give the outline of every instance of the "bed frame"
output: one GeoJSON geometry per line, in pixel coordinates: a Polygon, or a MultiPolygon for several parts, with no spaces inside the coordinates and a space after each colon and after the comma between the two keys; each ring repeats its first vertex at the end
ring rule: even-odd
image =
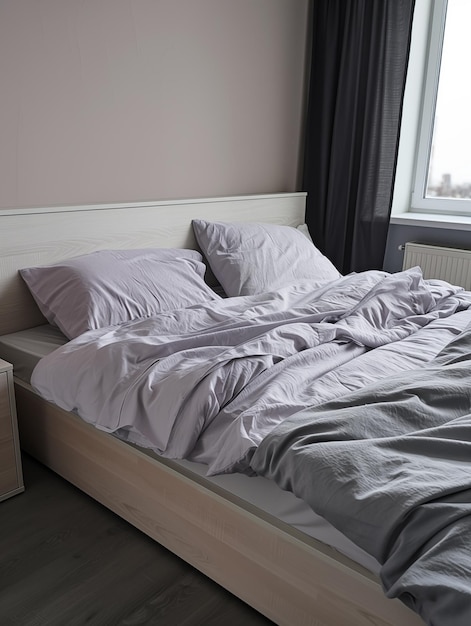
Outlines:
{"type": "MultiPolygon", "coordinates": [[[[15,378],[16,398],[22,448],[50,468],[278,624],[289,626],[418,626],[423,621],[399,601],[386,599],[378,580],[366,570],[330,548],[219,489],[189,475],[169,462],[160,460],[101,431],[40,398],[27,384],[15,378]]],[[[0,211],[0,335],[45,323],[44,319],[18,274],[19,268],[52,262],[104,248],[179,247],[197,248],[191,229],[191,219],[268,222],[296,226],[304,221],[305,194],[294,193],[134,204],[69,207],[0,211]]]]}

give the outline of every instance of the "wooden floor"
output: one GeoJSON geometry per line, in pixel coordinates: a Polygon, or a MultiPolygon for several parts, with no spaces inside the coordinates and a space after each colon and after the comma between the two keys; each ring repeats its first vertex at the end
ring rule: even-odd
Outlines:
{"type": "Polygon", "coordinates": [[[272,623],[109,511],[25,454],[22,459],[26,491],[0,503],[0,626],[92,626],[113,625],[132,626],[143,625],[188,626],[266,626],[272,623]]]}

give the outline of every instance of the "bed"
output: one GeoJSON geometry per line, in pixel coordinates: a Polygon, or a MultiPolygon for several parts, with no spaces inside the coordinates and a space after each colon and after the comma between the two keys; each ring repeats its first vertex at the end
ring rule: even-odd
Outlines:
{"type": "MultiPolygon", "coordinates": [[[[33,387],[19,367],[14,373],[21,446],[26,451],[278,624],[349,626],[366,624],[412,626],[424,621],[402,601],[386,598],[373,559],[352,550],[348,535],[342,547],[326,543],[280,515],[269,503],[291,484],[274,485],[280,471],[280,455],[271,454],[274,439],[262,438],[263,445],[251,446],[234,460],[232,470],[242,471],[245,482],[260,480],[250,474],[267,473],[267,504],[263,507],[256,493],[252,498],[227,487],[233,474],[221,475],[221,458],[209,478],[198,468],[207,467],[205,446],[189,462],[173,460],[195,445],[182,434],[162,444],[156,432],[153,451],[148,449],[130,424],[121,420],[119,429],[108,421],[115,410],[111,402],[101,423],[94,420],[92,407],[81,407],[81,417],[66,408],[63,400],[46,401],[48,391],[37,392],[51,373],[57,388],[61,389],[60,377],[73,378],[61,367],[44,366],[52,352],[48,348],[33,387]]],[[[296,229],[304,224],[305,194],[295,193],[139,204],[1,211],[0,218],[0,335],[7,336],[44,327],[46,321],[18,270],[42,266],[101,251],[126,251],[156,249],[202,250],[211,257],[211,245],[224,240],[220,231],[213,232],[214,224],[265,224],[296,229]]],[[[410,370],[418,352],[430,362],[470,324],[470,295],[439,281],[425,288],[418,271],[410,270],[405,277],[371,273],[367,290],[358,275],[347,284],[344,277],[331,275],[329,282],[339,282],[335,293],[323,281],[315,286],[307,284],[293,292],[275,289],[283,303],[283,314],[306,306],[308,296],[313,290],[328,309],[315,311],[316,336],[324,339],[296,350],[300,353],[320,349],[323,363],[338,359],[340,370],[345,361],[344,348],[365,355],[365,372],[376,370],[364,351],[387,350],[386,362],[392,364],[409,349],[410,370]],[[365,328],[338,308],[350,298],[350,311],[361,309],[371,290],[383,293],[387,281],[389,294],[414,292],[413,308],[405,319],[400,298],[381,301],[380,308],[389,302],[389,318],[398,313],[385,331],[387,339],[374,327],[365,340],[365,328]],[[328,335],[340,319],[346,320],[340,337],[328,335]],[[412,325],[419,330],[419,344],[408,342],[412,325]],[[342,353],[321,352],[333,341],[342,353]]],[[[251,273],[224,284],[227,297],[221,298],[217,278],[208,270],[206,280],[215,299],[188,307],[193,330],[195,315],[203,336],[207,317],[217,317],[224,336],[249,326],[247,311],[262,311],[267,330],[276,333],[280,312],[262,297],[252,303],[250,289],[239,297],[227,293],[250,280],[251,273]]],[[[341,405],[335,396],[330,402],[317,402],[322,424],[341,419],[350,404],[341,405]]],[[[301,334],[283,336],[279,349],[283,351],[287,344],[306,340],[305,329],[311,319],[303,319],[290,326],[301,334]]],[[[180,344],[182,337],[175,338],[176,315],[167,314],[168,333],[179,345],[178,353],[190,350],[192,357],[204,346],[180,344]]],[[[59,353],[67,345],[81,346],[78,356],[95,331],[70,330],[78,339],[58,341],[59,353]]],[[[237,385],[245,372],[233,371],[232,397],[244,400],[237,385]]],[[[362,410],[367,402],[359,389],[351,389],[354,405],[362,410]]],[[[171,413],[173,404],[167,395],[159,399],[160,412],[171,413]]],[[[199,266],[196,258],[181,252],[182,267],[199,266]]],[[[86,388],[84,378],[88,367],[83,367],[74,394],[86,388]]],[[[193,398],[187,415],[195,415],[202,398],[193,398]]],[[[144,327],[132,330],[134,340],[150,331],[144,327]]],[[[323,481],[325,468],[317,465],[312,471],[323,481]]],[[[230,353],[231,364],[242,360],[243,353],[230,353]]],[[[165,431],[179,431],[174,416],[165,431]]],[[[139,404],[151,384],[139,391],[135,405],[139,404]]],[[[150,357],[153,363],[164,362],[161,353],[150,357]]],[[[391,389],[381,388],[378,393],[386,394],[397,389],[393,381],[391,389]]],[[[220,358],[204,351],[202,361],[220,358]]],[[[106,342],[117,361],[114,341],[106,342]]],[[[297,375],[305,368],[302,360],[297,363],[297,375]]],[[[2,358],[12,357],[4,344],[2,358]]],[[[209,347],[219,347],[221,334],[209,347]]],[[[304,430],[296,441],[307,441],[304,430]]],[[[158,340],[159,350],[170,342],[158,340]]],[[[98,328],[95,339],[104,343],[98,328]]],[[[266,362],[258,362],[255,367],[266,368],[266,362]]],[[[84,403],[94,395],[86,391],[84,403]]],[[[275,366],[284,361],[278,354],[275,366]]],[[[232,341],[231,350],[242,342],[232,341]]],[[[221,441],[217,432],[212,443],[221,441]]],[[[325,265],[326,278],[332,269],[325,265]]],[[[277,438],[284,434],[273,428],[277,438]]],[[[178,295],[187,293],[182,285],[178,295]]],[[[308,502],[312,496],[302,491],[308,502]]],[[[132,396],[125,392],[127,403],[132,396]]],[[[251,403],[250,393],[244,402],[251,403]]]]}

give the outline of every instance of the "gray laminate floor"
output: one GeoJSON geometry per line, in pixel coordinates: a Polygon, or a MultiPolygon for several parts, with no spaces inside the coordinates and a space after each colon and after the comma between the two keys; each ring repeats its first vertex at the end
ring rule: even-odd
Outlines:
{"type": "Polygon", "coordinates": [[[0,503],[0,626],[97,626],[106,625],[135,626],[140,625],[191,626],[266,626],[272,623],[87,496],[29,457],[23,456],[23,467],[26,491],[0,503]]]}

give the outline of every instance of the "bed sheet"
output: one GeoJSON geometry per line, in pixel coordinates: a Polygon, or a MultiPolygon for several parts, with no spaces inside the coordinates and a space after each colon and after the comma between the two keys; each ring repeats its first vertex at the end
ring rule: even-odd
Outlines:
{"type": "Polygon", "coordinates": [[[59,347],[64,345],[68,340],[58,328],[48,324],[45,324],[35,327],[12,333],[5,334],[0,336],[0,353],[3,359],[14,365],[14,373],[16,377],[25,382],[29,383],[31,378],[32,373],[39,360],[55,350],[59,347]]]}

